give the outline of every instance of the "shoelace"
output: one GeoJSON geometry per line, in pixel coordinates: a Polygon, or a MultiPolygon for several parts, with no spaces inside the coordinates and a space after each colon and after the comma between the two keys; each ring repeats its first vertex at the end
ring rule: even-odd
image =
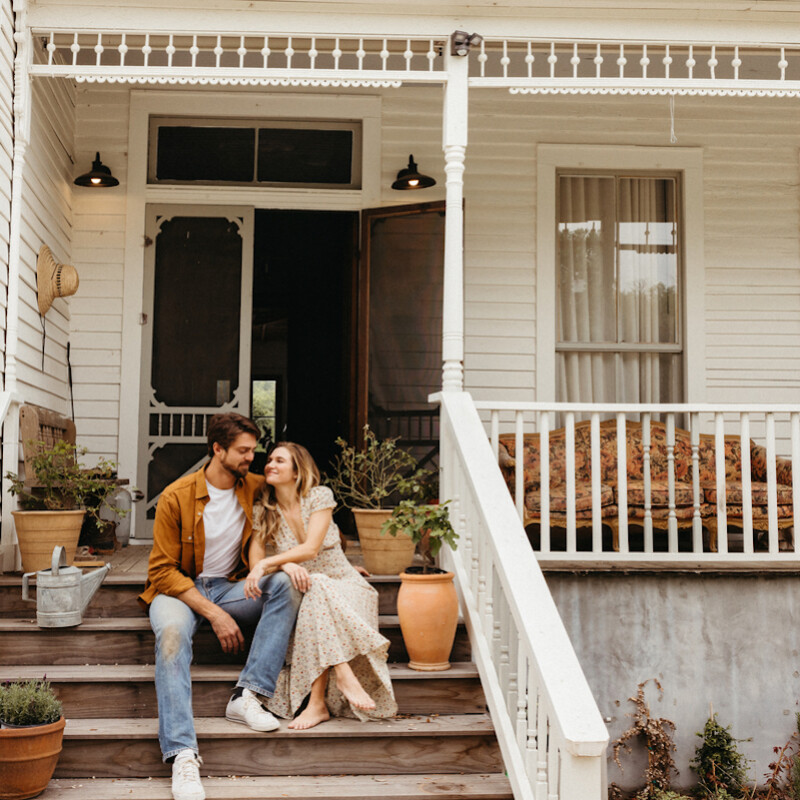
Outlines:
{"type": "Polygon", "coordinates": [[[199,767],[203,762],[200,756],[183,759],[177,763],[177,768],[178,776],[183,780],[195,781],[200,782],[199,767]]]}

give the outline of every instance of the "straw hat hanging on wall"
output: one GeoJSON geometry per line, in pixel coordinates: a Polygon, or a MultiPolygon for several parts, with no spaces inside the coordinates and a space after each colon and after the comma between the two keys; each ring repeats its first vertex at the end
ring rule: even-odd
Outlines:
{"type": "Polygon", "coordinates": [[[77,292],[79,281],[78,274],[74,266],[57,262],[48,246],[43,244],[40,249],[37,261],[37,277],[38,307],[43,316],[51,306],[55,297],[65,297],[73,295],[77,292]]]}

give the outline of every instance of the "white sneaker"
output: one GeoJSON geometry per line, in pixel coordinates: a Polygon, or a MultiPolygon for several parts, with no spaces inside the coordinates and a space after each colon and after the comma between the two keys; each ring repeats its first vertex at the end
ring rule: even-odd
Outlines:
{"type": "Polygon", "coordinates": [[[174,800],[205,800],[206,796],[202,785],[199,773],[199,767],[202,763],[202,759],[189,749],[184,749],[178,753],[172,765],[172,793],[174,800]]]}
{"type": "Polygon", "coordinates": [[[226,710],[226,716],[228,720],[248,725],[253,730],[263,732],[277,730],[280,725],[279,721],[268,711],[262,706],[256,694],[250,690],[245,688],[240,696],[229,701],[226,710]]]}

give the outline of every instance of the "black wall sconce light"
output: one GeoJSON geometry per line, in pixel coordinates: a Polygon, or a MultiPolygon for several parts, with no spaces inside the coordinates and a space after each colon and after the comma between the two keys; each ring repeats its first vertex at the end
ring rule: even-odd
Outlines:
{"type": "Polygon", "coordinates": [[[435,185],[436,181],[432,177],[421,174],[418,169],[418,165],[414,162],[413,155],[409,155],[409,160],[408,167],[400,170],[397,175],[397,179],[393,183],[391,188],[395,190],[413,190],[431,187],[435,185]]]}
{"type": "Polygon", "coordinates": [[[470,34],[465,31],[458,30],[451,34],[451,55],[463,57],[468,55],[470,48],[479,46],[483,42],[483,37],[476,33],[470,34]]]}
{"type": "Polygon", "coordinates": [[[92,164],[92,169],[88,172],[81,175],[74,180],[74,185],[100,188],[117,186],[119,183],[118,179],[114,178],[110,169],[101,162],[98,151],[96,157],[92,164]]]}

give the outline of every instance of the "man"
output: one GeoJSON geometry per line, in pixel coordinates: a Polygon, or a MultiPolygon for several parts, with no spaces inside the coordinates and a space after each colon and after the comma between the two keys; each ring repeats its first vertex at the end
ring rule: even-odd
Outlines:
{"type": "Polygon", "coordinates": [[[212,416],[208,428],[209,461],[201,470],[175,481],[164,490],[157,505],[147,582],[140,601],[149,611],[151,625],[156,637],[155,678],[159,712],[159,739],[165,763],[172,762],[172,791],[174,800],[204,800],[205,796],[199,774],[200,761],[191,705],[191,682],[192,638],[198,627],[207,620],[226,653],[243,652],[245,643],[240,624],[255,628],[251,648],[226,711],[226,718],[263,732],[279,728],[278,720],[261,705],[259,697],[272,697],[301,599],[285,572],[279,571],[260,579],[261,598],[245,599],[243,578],[248,570],[248,551],[252,530],[252,500],[264,479],[249,472],[260,431],[250,419],[234,413],[212,416]]]}

